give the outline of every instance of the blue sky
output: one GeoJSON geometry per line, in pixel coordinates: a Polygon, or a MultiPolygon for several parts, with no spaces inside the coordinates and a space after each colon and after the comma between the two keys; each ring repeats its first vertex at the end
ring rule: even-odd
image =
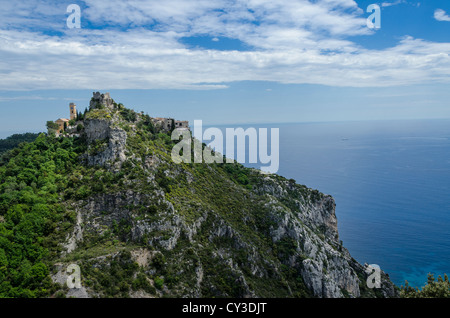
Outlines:
{"type": "Polygon", "coordinates": [[[411,1],[407,0],[366,1],[340,0],[195,0],[143,1],[95,0],[75,1],[37,0],[11,1],[0,0],[0,110],[0,138],[16,132],[45,130],[45,121],[68,116],[68,104],[74,101],[81,110],[87,106],[93,91],[108,91],[116,101],[156,117],[167,116],[188,120],[201,119],[208,125],[348,120],[450,118],[449,96],[450,68],[450,2],[446,0],[411,1]],[[81,7],[81,29],[69,29],[65,23],[69,15],[66,10],[71,3],[81,7]],[[372,3],[381,7],[381,29],[368,29],[366,21],[370,14],[365,10],[372,3]]]}

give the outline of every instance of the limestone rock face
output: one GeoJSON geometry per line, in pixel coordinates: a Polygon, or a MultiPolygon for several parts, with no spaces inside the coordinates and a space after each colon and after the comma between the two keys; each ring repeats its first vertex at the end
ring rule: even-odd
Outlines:
{"type": "MultiPolygon", "coordinates": [[[[260,250],[252,244],[226,220],[213,211],[206,211],[193,221],[188,222],[174,207],[171,202],[167,200],[163,191],[159,190],[152,193],[141,193],[129,190],[118,194],[101,194],[93,196],[76,207],[82,221],[82,230],[77,228],[78,239],[80,231],[90,236],[94,235],[103,236],[106,229],[127,227],[131,230],[128,239],[132,242],[144,242],[155,250],[164,253],[174,250],[181,238],[188,240],[195,253],[200,253],[205,247],[205,240],[199,243],[198,230],[204,231],[207,222],[206,242],[229,241],[233,250],[244,252],[247,269],[246,275],[241,265],[234,257],[232,252],[224,249],[214,249],[212,255],[219,262],[223,264],[236,279],[236,283],[241,290],[240,297],[261,297],[257,290],[253,289],[246,279],[249,271],[253,277],[263,280],[268,278],[268,268],[275,272],[280,270],[279,265],[265,259],[260,250]],[[157,218],[147,219],[136,217],[135,207],[148,208],[152,203],[161,206],[157,218]]],[[[291,242],[294,247],[282,263],[289,268],[295,269],[313,296],[323,298],[362,297],[361,289],[366,283],[365,267],[355,261],[344,247],[336,242],[337,232],[337,224],[333,199],[329,196],[325,195],[315,202],[303,202],[303,209],[296,214],[290,212],[277,199],[273,199],[265,206],[270,210],[269,217],[272,223],[269,234],[272,241],[281,246],[286,242],[291,242]]],[[[183,295],[191,297],[202,297],[201,287],[204,282],[204,266],[200,262],[195,269],[195,284],[183,295]]],[[[382,286],[378,291],[385,297],[396,297],[394,286],[386,275],[382,273],[382,286]]],[[[280,190],[278,198],[282,199],[282,190],[286,185],[273,180],[267,180],[267,184],[262,186],[267,192],[274,193],[280,190]]]]}
{"type": "Polygon", "coordinates": [[[306,285],[313,293],[317,297],[336,298],[344,296],[343,290],[353,297],[360,297],[359,285],[360,281],[355,271],[350,265],[349,257],[343,247],[336,246],[337,231],[336,227],[337,223],[334,211],[334,204],[330,204],[332,197],[327,196],[314,204],[309,204],[305,207],[307,211],[313,211],[303,216],[304,223],[312,224],[308,228],[303,225],[300,220],[280,207],[278,202],[274,201],[273,206],[272,219],[276,224],[272,229],[272,238],[275,242],[290,241],[299,243],[291,258],[290,267],[299,268],[306,285]]]}
{"type": "Polygon", "coordinates": [[[111,120],[99,119],[90,119],[85,121],[85,133],[88,145],[88,150],[87,159],[88,165],[97,165],[110,167],[117,163],[119,164],[126,160],[125,151],[127,138],[127,134],[123,129],[113,126],[111,120]]]}
{"type": "MultiPolygon", "coordinates": [[[[269,194],[273,199],[268,205],[271,210],[271,218],[274,223],[271,232],[273,242],[298,242],[298,246],[290,258],[289,267],[299,268],[306,285],[316,297],[333,298],[338,298],[346,296],[355,297],[361,297],[361,287],[366,285],[365,268],[353,259],[347,249],[342,246],[339,237],[335,209],[336,205],[334,200],[331,196],[312,191],[303,192],[295,184],[286,181],[282,182],[268,175],[264,180],[263,184],[255,190],[260,194],[269,194]],[[298,209],[298,213],[290,213],[280,202],[289,202],[291,206],[298,209]]],[[[382,272],[382,287],[378,290],[386,297],[393,297],[397,295],[393,284],[384,272],[382,272]]]]}

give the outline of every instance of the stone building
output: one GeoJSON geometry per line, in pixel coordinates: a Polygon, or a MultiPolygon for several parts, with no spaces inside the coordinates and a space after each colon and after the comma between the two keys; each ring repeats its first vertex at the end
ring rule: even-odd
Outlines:
{"type": "Polygon", "coordinates": [[[63,118],[60,118],[54,122],[58,125],[58,130],[57,132],[58,134],[61,130],[64,131],[65,127],[64,128],[64,124],[68,125],[69,119],[63,118]]]}
{"type": "Polygon", "coordinates": [[[155,125],[160,125],[163,130],[170,131],[172,128],[172,122],[175,121],[171,118],[161,118],[157,117],[159,118],[153,118],[153,121],[155,125]]]}
{"type": "Polygon", "coordinates": [[[58,126],[57,135],[59,135],[60,131],[64,131],[65,129],[64,125],[68,126],[70,120],[75,120],[77,117],[76,105],[74,103],[70,103],[69,105],[69,109],[70,119],[64,118],[60,118],[55,121],[55,122],[58,126]]]}
{"type": "Polygon", "coordinates": [[[70,103],[69,108],[70,106],[70,120],[78,118],[77,117],[76,105],[74,103],[70,103]]]}
{"type": "Polygon", "coordinates": [[[168,131],[173,130],[171,129],[182,128],[189,129],[189,122],[187,121],[183,121],[175,120],[172,118],[162,118],[158,117],[156,118],[152,118],[153,122],[155,125],[159,125],[163,130],[168,131]]]}
{"type": "MultiPolygon", "coordinates": [[[[173,118],[151,118],[153,124],[163,130],[168,132],[174,129],[189,129],[189,122],[187,121],[174,120],[173,118]]],[[[110,93],[93,92],[93,96],[90,101],[90,105],[89,106],[90,110],[98,108],[106,107],[112,109],[115,104],[114,100],[111,98],[110,93]]],[[[57,135],[60,135],[60,132],[65,130],[63,126],[68,126],[69,121],[77,119],[77,112],[75,103],[70,103],[69,108],[70,112],[70,120],[66,118],[60,118],[54,122],[58,125],[57,135]]]]}
{"type": "Polygon", "coordinates": [[[175,128],[184,128],[188,129],[189,127],[189,122],[187,121],[177,121],[179,120],[175,121],[175,128]]]}
{"type": "Polygon", "coordinates": [[[99,92],[93,92],[93,97],[91,98],[90,105],[90,109],[94,109],[98,107],[98,105],[100,105],[106,107],[113,107],[114,103],[113,99],[111,98],[109,93],[106,93],[102,94],[99,92]]]}

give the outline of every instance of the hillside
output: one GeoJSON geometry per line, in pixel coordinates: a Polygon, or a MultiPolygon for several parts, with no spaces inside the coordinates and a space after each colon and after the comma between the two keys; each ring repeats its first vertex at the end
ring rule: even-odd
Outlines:
{"type": "Polygon", "coordinates": [[[25,142],[31,142],[35,140],[39,135],[39,133],[26,133],[22,134],[14,134],[10,136],[5,139],[0,139],[0,156],[6,152],[17,147],[20,143],[25,142]]]}
{"type": "Polygon", "coordinates": [[[383,272],[381,289],[367,289],[365,267],[354,260],[339,240],[334,198],[277,175],[266,175],[238,164],[174,164],[170,155],[173,144],[169,132],[154,124],[149,116],[126,108],[120,104],[94,106],[62,137],[41,134],[34,142],[23,144],[6,155],[0,169],[0,297],[323,297],[388,297],[398,295],[395,287],[383,272]],[[82,289],[69,289],[64,285],[67,276],[66,269],[72,263],[81,267],[82,289]]]}

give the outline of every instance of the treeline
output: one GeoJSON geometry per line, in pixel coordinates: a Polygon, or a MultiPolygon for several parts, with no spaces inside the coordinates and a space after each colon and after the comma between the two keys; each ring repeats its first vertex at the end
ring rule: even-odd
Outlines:
{"type": "Polygon", "coordinates": [[[49,296],[55,289],[49,275],[51,265],[51,259],[60,254],[60,248],[57,242],[61,241],[64,233],[70,229],[74,221],[75,216],[71,211],[67,211],[61,203],[60,193],[67,189],[68,176],[72,170],[78,163],[78,155],[84,151],[83,144],[70,138],[55,139],[41,134],[34,142],[24,143],[7,154],[7,162],[0,162],[0,298],[9,297],[17,298],[40,297],[49,296]]]}
{"type": "Polygon", "coordinates": [[[9,150],[16,148],[20,143],[25,142],[33,142],[38,137],[40,133],[26,133],[22,134],[14,134],[10,136],[5,139],[0,139],[0,155],[1,155],[9,150]]]}

